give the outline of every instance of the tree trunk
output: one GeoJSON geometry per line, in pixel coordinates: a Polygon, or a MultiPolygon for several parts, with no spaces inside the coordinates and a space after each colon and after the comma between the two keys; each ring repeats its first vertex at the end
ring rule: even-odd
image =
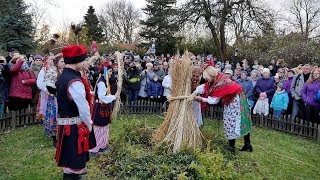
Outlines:
{"type": "Polygon", "coordinates": [[[225,30],[225,22],[222,22],[220,25],[219,29],[220,35],[221,51],[222,55],[221,53],[221,59],[219,59],[223,61],[226,60],[226,45],[225,30]]]}
{"type": "Polygon", "coordinates": [[[211,32],[213,39],[215,45],[217,49],[217,54],[221,61],[224,58],[223,53],[223,51],[220,45],[220,41],[216,32],[216,28],[215,27],[211,21],[211,20],[208,21],[207,19],[208,26],[211,32]]]}

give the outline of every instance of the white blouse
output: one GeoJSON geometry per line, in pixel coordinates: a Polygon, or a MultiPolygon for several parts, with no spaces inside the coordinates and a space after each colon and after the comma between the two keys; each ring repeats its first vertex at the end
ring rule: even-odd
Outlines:
{"type": "MultiPolygon", "coordinates": [[[[209,97],[207,98],[202,98],[202,101],[210,104],[217,104],[220,100],[222,98],[216,97],[207,96],[209,97]]],[[[199,95],[204,93],[205,89],[205,85],[203,84],[199,86],[198,86],[194,92],[196,95],[199,95]]]]}

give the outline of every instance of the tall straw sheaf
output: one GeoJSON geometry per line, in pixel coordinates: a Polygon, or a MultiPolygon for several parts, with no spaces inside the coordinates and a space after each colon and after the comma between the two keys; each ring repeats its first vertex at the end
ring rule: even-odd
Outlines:
{"type": "Polygon", "coordinates": [[[202,148],[204,141],[204,139],[198,126],[196,122],[195,117],[194,111],[192,107],[191,88],[192,68],[192,64],[190,60],[190,54],[186,51],[180,60],[179,55],[176,55],[172,66],[172,88],[171,97],[169,98],[170,104],[164,121],[160,127],[153,136],[153,140],[158,143],[165,142],[173,146],[173,151],[175,152],[179,151],[181,147],[186,145],[190,148],[202,148]]]}

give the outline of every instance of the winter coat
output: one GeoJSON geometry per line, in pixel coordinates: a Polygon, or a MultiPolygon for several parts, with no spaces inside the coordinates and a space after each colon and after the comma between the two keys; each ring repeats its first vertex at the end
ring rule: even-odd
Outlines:
{"type": "Polygon", "coordinates": [[[170,96],[171,96],[172,79],[171,75],[166,75],[164,78],[163,83],[162,81],[162,85],[164,89],[163,96],[167,97],[170,96]]]}
{"type": "Polygon", "coordinates": [[[269,113],[269,103],[267,98],[266,98],[262,100],[260,99],[259,98],[253,110],[253,114],[257,114],[267,116],[269,113]]]}
{"type": "Polygon", "coordinates": [[[247,78],[250,79],[252,83],[254,88],[255,88],[257,81],[259,78],[258,77],[255,79],[253,79],[250,77],[247,78]]]}
{"type": "Polygon", "coordinates": [[[275,92],[275,80],[271,77],[270,77],[267,79],[262,77],[260,78],[259,78],[256,84],[255,91],[256,92],[256,96],[259,97],[259,94],[263,92],[266,92],[267,96],[269,100],[270,103],[275,92]]]}
{"type": "Polygon", "coordinates": [[[162,86],[160,82],[151,81],[148,85],[147,94],[148,92],[149,97],[153,96],[154,97],[162,96],[163,92],[163,90],[162,86]]]}
{"type": "Polygon", "coordinates": [[[288,93],[289,97],[291,96],[290,88],[292,83],[293,77],[289,77],[284,83],[284,88],[287,93],[288,93]]]}
{"type": "Polygon", "coordinates": [[[315,99],[315,97],[320,89],[320,82],[316,80],[312,83],[305,83],[305,84],[302,90],[302,98],[305,103],[310,106],[319,107],[320,107],[320,102],[317,102],[315,99]]]}
{"type": "Polygon", "coordinates": [[[0,104],[4,104],[2,103],[7,102],[7,98],[8,99],[5,87],[5,81],[2,75],[0,75],[0,104]]]}
{"type": "Polygon", "coordinates": [[[299,74],[299,75],[294,76],[292,80],[292,82],[290,88],[291,96],[296,100],[298,100],[302,98],[302,90],[304,86],[305,82],[303,74],[299,74]]]}
{"type": "Polygon", "coordinates": [[[140,88],[141,75],[140,74],[138,70],[133,70],[129,69],[127,73],[127,77],[126,80],[127,84],[127,88],[131,90],[139,90],[140,88]]]}
{"type": "Polygon", "coordinates": [[[36,82],[36,78],[32,71],[30,69],[26,70],[20,70],[21,67],[23,63],[23,61],[19,61],[10,69],[11,77],[11,85],[10,90],[9,97],[15,97],[23,99],[32,99],[32,90],[31,86],[35,84],[36,82]],[[22,84],[22,80],[26,81],[25,82],[25,84],[22,84]]]}
{"type": "Polygon", "coordinates": [[[237,81],[238,84],[242,87],[244,92],[246,95],[248,99],[248,100],[252,101],[253,99],[253,85],[250,79],[246,78],[245,80],[239,79],[237,81]]]}
{"type": "Polygon", "coordinates": [[[148,85],[153,78],[154,74],[154,72],[152,71],[146,72],[146,70],[144,70],[143,72],[142,70],[141,77],[140,87],[139,94],[137,94],[141,97],[148,97],[148,95],[147,91],[148,85]]]}
{"type": "Polygon", "coordinates": [[[273,97],[270,107],[271,108],[275,110],[287,110],[289,101],[288,93],[284,90],[283,90],[280,92],[276,91],[273,97]]]}
{"type": "Polygon", "coordinates": [[[37,65],[34,63],[32,63],[30,67],[33,72],[34,73],[36,78],[37,78],[39,73],[41,70],[43,65],[42,64],[38,65],[37,65]]]}

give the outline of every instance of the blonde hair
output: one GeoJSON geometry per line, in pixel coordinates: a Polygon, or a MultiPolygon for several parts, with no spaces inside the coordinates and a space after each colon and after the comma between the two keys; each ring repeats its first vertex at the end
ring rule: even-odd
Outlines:
{"type": "Polygon", "coordinates": [[[313,83],[315,79],[313,77],[314,72],[317,71],[320,73],[320,69],[319,68],[314,70],[313,70],[310,75],[308,80],[306,81],[309,83],[313,83]]]}

